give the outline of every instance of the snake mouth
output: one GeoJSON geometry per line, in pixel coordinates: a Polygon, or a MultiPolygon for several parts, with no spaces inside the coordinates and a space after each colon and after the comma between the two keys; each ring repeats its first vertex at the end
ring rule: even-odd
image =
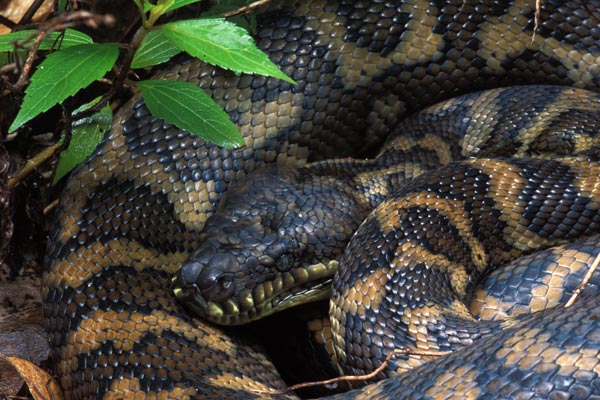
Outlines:
{"type": "Polygon", "coordinates": [[[325,263],[320,263],[300,268],[296,268],[288,272],[280,272],[271,280],[258,283],[251,289],[244,289],[222,301],[216,301],[205,298],[197,285],[178,286],[177,277],[173,280],[175,287],[173,291],[177,298],[187,307],[199,316],[211,322],[223,325],[240,325],[254,321],[283,310],[298,305],[329,298],[332,278],[339,265],[338,260],[332,260],[325,263]]]}

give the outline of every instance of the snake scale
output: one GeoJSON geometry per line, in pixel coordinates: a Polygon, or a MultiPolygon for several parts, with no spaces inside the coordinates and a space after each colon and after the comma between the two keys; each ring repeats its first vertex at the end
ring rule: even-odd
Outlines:
{"type": "MultiPolygon", "coordinates": [[[[253,389],[274,390],[286,388],[268,357],[253,343],[193,317],[171,294],[171,277],[201,245],[203,227],[231,183],[264,166],[301,167],[307,162],[373,151],[404,117],[435,102],[473,91],[517,84],[556,84],[600,91],[600,4],[596,1],[542,1],[540,23],[534,37],[535,9],[534,1],[331,1],[316,0],[300,2],[272,1],[257,14],[257,43],[298,85],[258,76],[240,76],[196,62],[182,61],[159,73],[159,77],[197,83],[223,106],[244,136],[246,147],[232,151],[221,149],[152,117],[138,96],[116,115],[112,129],[94,153],[69,179],[57,211],[49,242],[43,284],[44,314],[57,375],[68,398],[261,398],[253,389]]],[[[599,308],[594,298],[576,303],[568,312],[558,308],[520,319],[494,337],[400,375],[341,396],[371,398],[479,396],[569,397],[590,398],[598,393],[599,308]],[[484,358],[480,354],[494,354],[498,359],[484,358]],[[460,386],[464,377],[470,386],[460,386]]],[[[525,176],[552,176],[560,195],[576,199],[569,210],[558,209],[565,221],[575,213],[588,221],[585,227],[578,218],[565,237],[597,233],[598,161],[594,152],[583,155],[547,161],[470,161],[462,163],[456,181],[472,188],[499,163],[514,172],[514,182],[525,176]],[[568,192],[574,187],[580,190],[576,196],[568,192]],[[577,180],[579,171],[589,178],[577,180]]],[[[401,211],[388,210],[384,224],[374,216],[360,228],[396,233],[388,222],[403,222],[401,211]]],[[[360,297],[342,283],[335,283],[348,299],[360,297]]],[[[409,190],[434,190],[421,180],[409,190]]],[[[442,181],[452,178],[444,167],[436,174],[442,181]]],[[[527,195],[526,182],[514,196],[527,195]]],[[[459,202],[455,192],[445,197],[459,202]]],[[[347,302],[358,311],[363,305],[347,302]]],[[[529,184],[545,185],[532,179],[529,184]]],[[[464,229],[474,226],[467,220],[464,229]]]]}

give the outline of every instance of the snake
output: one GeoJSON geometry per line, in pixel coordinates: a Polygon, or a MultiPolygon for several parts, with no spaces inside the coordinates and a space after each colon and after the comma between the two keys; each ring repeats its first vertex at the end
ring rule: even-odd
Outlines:
{"type": "MultiPolygon", "coordinates": [[[[272,391],[287,389],[270,359],[255,342],[193,315],[170,290],[173,276],[203,244],[203,228],[231,186],[262,167],[300,168],[316,161],[322,170],[330,169],[325,160],[373,153],[404,117],[437,102],[476,91],[520,84],[551,84],[598,91],[600,84],[600,40],[598,3],[594,1],[543,1],[537,14],[534,1],[338,1],[312,0],[301,2],[271,1],[257,12],[255,42],[297,85],[265,77],[233,73],[182,57],[158,73],[156,78],[189,81],[205,89],[238,126],[246,145],[233,151],[220,148],[152,116],[138,94],[116,114],[112,127],[90,158],[70,175],[56,210],[48,244],[42,284],[43,309],[55,372],[67,398],[259,398],[272,391]]],[[[575,304],[570,312],[553,309],[520,319],[491,340],[482,339],[463,350],[342,396],[395,398],[409,396],[408,387],[420,398],[446,391],[446,397],[461,394],[460,378],[478,373],[487,384],[474,384],[468,389],[481,396],[503,393],[509,397],[523,389],[515,388],[518,376],[538,377],[536,392],[546,397],[573,394],[583,398],[592,396],[597,385],[598,305],[593,299],[575,304]],[[481,353],[505,355],[495,364],[480,360],[481,353]],[[553,374],[557,383],[544,386],[545,374],[553,374]],[[548,351],[542,352],[534,336],[538,332],[548,351]],[[575,360],[580,369],[564,367],[564,360],[575,360]]],[[[471,171],[499,165],[534,176],[538,168],[548,174],[575,166],[598,178],[594,152],[554,160],[526,161],[464,161],[457,181],[478,182],[471,171]]],[[[595,185],[585,178],[577,184],[593,207],[595,185]]],[[[346,328],[334,341],[342,346],[355,331],[346,328]]],[[[351,298],[350,287],[334,282],[339,288],[351,298]]],[[[427,184],[417,178],[411,190],[427,184]]],[[[351,309],[364,306],[349,302],[351,309]]],[[[436,174],[448,174],[444,166],[436,174]]],[[[582,212],[576,204],[571,212],[582,212]]]]}
{"type": "MultiPolygon", "coordinates": [[[[204,241],[175,277],[176,295],[202,318],[225,325],[241,324],[306,302],[330,298],[331,329],[336,353],[333,360],[345,374],[364,375],[382,365],[394,349],[453,351],[489,336],[510,325],[511,321],[481,321],[468,316],[473,288],[485,273],[524,254],[597,233],[599,225],[597,186],[600,182],[596,152],[596,118],[592,117],[588,128],[578,114],[588,111],[596,115],[599,97],[596,93],[554,86],[515,86],[466,95],[438,104],[404,120],[375,159],[327,160],[292,169],[275,165],[248,174],[242,182],[234,183],[204,226],[204,241]],[[473,152],[477,155],[511,153],[522,156],[536,154],[538,158],[477,158],[447,163],[473,152]],[[554,157],[543,153],[553,149],[560,152],[581,152],[580,156],[554,157]],[[559,97],[566,113],[555,110],[549,102],[559,97]],[[490,111],[490,104],[503,104],[501,116],[490,111]],[[578,121],[572,131],[569,114],[578,121]],[[578,187],[577,181],[589,183],[588,188],[578,187]],[[581,211],[567,216],[568,210],[575,208],[581,211]]],[[[522,279],[541,286],[530,290],[538,293],[548,278],[533,278],[546,254],[539,252],[524,271],[513,272],[514,265],[504,266],[504,284],[520,291],[514,303],[523,303],[532,312],[539,309],[534,298],[525,301],[522,279]]],[[[415,358],[395,358],[391,374],[405,374],[420,364],[415,358]]],[[[563,291],[548,293],[548,300],[555,301],[565,296],[563,291]]],[[[551,254],[564,254],[568,249],[551,249],[551,254]]],[[[574,260],[564,264],[576,269],[574,260]]],[[[598,244],[595,236],[587,246],[598,244]]]]}

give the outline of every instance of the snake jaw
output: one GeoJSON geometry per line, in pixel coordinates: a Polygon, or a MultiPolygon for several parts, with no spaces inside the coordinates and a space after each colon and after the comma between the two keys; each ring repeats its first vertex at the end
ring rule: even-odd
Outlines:
{"type": "MultiPolygon", "coordinates": [[[[228,318],[226,316],[236,315],[240,315],[240,308],[236,302],[232,299],[228,299],[221,304],[212,301],[208,301],[203,297],[199,288],[195,285],[191,285],[187,287],[176,287],[173,292],[177,298],[181,301],[197,315],[209,321],[220,321],[228,318]]],[[[176,277],[172,280],[176,285],[176,277]]],[[[250,296],[250,301],[252,301],[250,296]]]]}
{"type": "Polygon", "coordinates": [[[238,325],[247,323],[297,305],[328,298],[333,274],[337,269],[339,264],[337,260],[331,260],[324,263],[318,263],[302,268],[298,268],[289,272],[279,273],[271,280],[258,284],[252,289],[244,289],[229,298],[220,301],[215,298],[210,299],[205,296],[202,289],[194,282],[185,283],[179,276],[173,279],[174,287],[173,292],[182,303],[200,317],[215,323],[223,325],[238,325]]]}

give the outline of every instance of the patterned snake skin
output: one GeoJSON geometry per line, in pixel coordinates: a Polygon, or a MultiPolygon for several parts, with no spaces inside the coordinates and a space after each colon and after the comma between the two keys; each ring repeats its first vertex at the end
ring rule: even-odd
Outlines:
{"type": "MultiPolygon", "coordinates": [[[[147,396],[161,398],[261,398],[252,389],[285,389],[271,362],[254,343],[194,318],[179,305],[169,289],[172,276],[200,245],[202,228],[230,184],[263,165],[302,166],[308,161],[347,156],[374,149],[405,115],[438,101],[472,91],[508,85],[538,83],[567,85],[598,91],[600,87],[600,4],[596,1],[542,1],[539,28],[533,38],[534,1],[502,1],[430,2],[419,0],[391,2],[333,1],[313,0],[295,4],[273,1],[257,15],[257,43],[281,69],[297,81],[297,86],[264,77],[239,76],[195,62],[182,62],[161,73],[161,77],[195,82],[207,90],[225,109],[244,135],[246,147],[233,151],[223,150],[153,118],[137,97],[116,116],[113,128],[91,158],[71,176],[56,213],[56,221],[49,243],[43,285],[44,313],[57,374],[68,398],[130,398],[147,396]]],[[[574,394],[583,399],[598,394],[599,303],[587,301],[574,305],[571,312],[548,311],[534,323],[524,319],[491,342],[482,341],[454,358],[446,357],[347,396],[408,396],[407,387],[414,388],[417,397],[466,392],[452,378],[471,376],[471,393],[483,396],[497,393],[511,397],[519,390],[511,386],[519,374],[542,397],[574,394]],[[502,356],[495,365],[476,358],[483,352],[502,356]],[[543,351],[533,336],[541,331],[547,351],[543,351]]],[[[571,159],[572,165],[591,167],[591,176],[598,177],[597,160],[590,154],[588,160],[571,159]]],[[[597,187],[585,180],[575,183],[586,192],[593,209],[597,187]]],[[[594,224],[580,231],[598,231],[597,220],[594,224]]],[[[516,167],[536,169],[525,164],[516,167]]],[[[582,212],[576,206],[569,212],[582,212]]]]}
{"type": "MultiPolygon", "coordinates": [[[[466,95],[430,107],[402,122],[374,160],[343,159],[317,162],[293,170],[276,166],[255,171],[230,187],[216,211],[204,224],[204,241],[177,274],[175,293],[202,317],[220,324],[237,324],[269,315],[306,301],[331,297],[330,319],[336,353],[335,361],[346,374],[365,374],[377,368],[393,349],[454,351],[518,322],[504,317],[502,322],[478,321],[468,314],[472,293],[483,274],[528,252],[597,233],[600,226],[600,173],[596,150],[600,98],[597,93],[555,86],[517,86],[466,95]],[[576,157],[479,159],[445,164],[458,157],[501,153],[544,156],[552,149],[559,153],[579,151],[591,154],[576,157]]],[[[551,271],[547,253],[541,253],[527,259],[526,270],[514,271],[520,264],[505,267],[497,287],[520,288],[514,303],[533,312],[561,302],[575,287],[564,280],[559,286],[560,272],[549,278],[534,275],[551,271]],[[529,284],[531,296],[539,296],[550,281],[552,285],[543,302],[525,299],[529,284]]],[[[387,374],[404,373],[421,364],[418,357],[396,356],[387,374]]],[[[584,255],[594,255],[597,238],[571,245],[584,255]]],[[[572,272],[571,282],[582,268],[576,258],[561,263],[572,272]]],[[[569,252],[566,248],[550,249],[550,256],[569,252]]],[[[505,292],[495,298],[502,303],[510,294],[505,292]]]]}

